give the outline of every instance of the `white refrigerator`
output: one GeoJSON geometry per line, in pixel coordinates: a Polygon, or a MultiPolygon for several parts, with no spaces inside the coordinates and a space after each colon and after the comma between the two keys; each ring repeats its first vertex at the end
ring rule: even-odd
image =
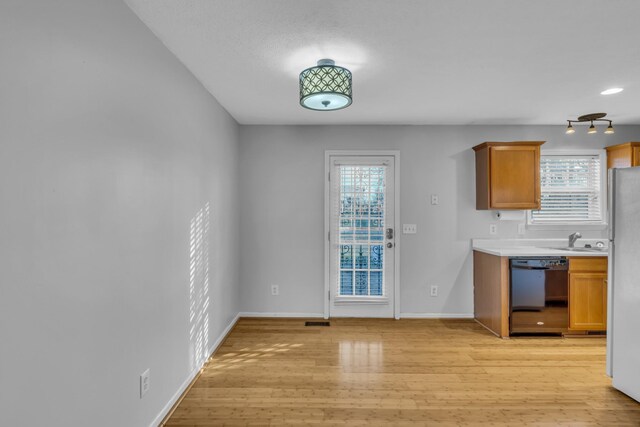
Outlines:
{"type": "Polygon", "coordinates": [[[609,254],[607,357],[607,373],[612,379],[612,386],[640,402],[640,167],[633,168],[611,169],[609,175],[609,213],[610,217],[609,238],[610,250],[609,254]]]}

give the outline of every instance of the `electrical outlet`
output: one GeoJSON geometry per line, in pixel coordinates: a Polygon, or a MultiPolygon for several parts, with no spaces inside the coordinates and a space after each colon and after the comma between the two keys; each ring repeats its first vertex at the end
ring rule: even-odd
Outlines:
{"type": "Polygon", "coordinates": [[[146,369],[140,376],[140,398],[143,398],[145,394],[149,391],[150,385],[150,369],[146,369]]]}
{"type": "Polygon", "coordinates": [[[415,224],[403,224],[403,234],[416,234],[417,232],[417,225],[415,224]]]}
{"type": "Polygon", "coordinates": [[[277,285],[271,285],[271,295],[276,296],[280,295],[279,294],[279,286],[277,285]]]}
{"type": "Polygon", "coordinates": [[[497,224],[490,224],[489,229],[489,234],[492,235],[496,235],[498,230],[497,224]]]}
{"type": "Polygon", "coordinates": [[[431,205],[438,205],[439,203],[439,196],[434,194],[432,194],[431,197],[431,205]]]}
{"type": "Polygon", "coordinates": [[[524,235],[526,230],[525,227],[525,223],[519,223],[517,226],[517,234],[520,235],[524,235]]]}
{"type": "Polygon", "coordinates": [[[438,286],[436,285],[432,285],[430,288],[430,296],[433,297],[437,297],[438,295],[438,286]]]}

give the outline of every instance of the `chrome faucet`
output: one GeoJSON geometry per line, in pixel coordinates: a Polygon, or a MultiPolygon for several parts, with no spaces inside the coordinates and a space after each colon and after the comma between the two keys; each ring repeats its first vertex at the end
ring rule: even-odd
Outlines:
{"type": "Polygon", "coordinates": [[[568,246],[569,248],[573,248],[575,243],[577,239],[582,237],[581,233],[580,232],[576,232],[568,236],[568,246]]]}

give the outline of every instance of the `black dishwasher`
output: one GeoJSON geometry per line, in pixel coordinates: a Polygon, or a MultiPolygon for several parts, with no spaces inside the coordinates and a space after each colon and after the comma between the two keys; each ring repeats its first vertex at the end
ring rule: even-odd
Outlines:
{"type": "Polygon", "coordinates": [[[568,260],[564,257],[510,258],[510,334],[562,333],[567,331],[568,323],[568,260]]]}

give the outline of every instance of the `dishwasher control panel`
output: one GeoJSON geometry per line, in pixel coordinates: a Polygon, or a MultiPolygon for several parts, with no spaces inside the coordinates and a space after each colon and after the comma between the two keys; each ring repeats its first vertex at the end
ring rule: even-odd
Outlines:
{"type": "Polygon", "coordinates": [[[548,258],[511,258],[511,267],[521,268],[528,268],[535,269],[539,268],[566,269],[568,268],[568,260],[564,257],[550,257],[548,258]]]}

